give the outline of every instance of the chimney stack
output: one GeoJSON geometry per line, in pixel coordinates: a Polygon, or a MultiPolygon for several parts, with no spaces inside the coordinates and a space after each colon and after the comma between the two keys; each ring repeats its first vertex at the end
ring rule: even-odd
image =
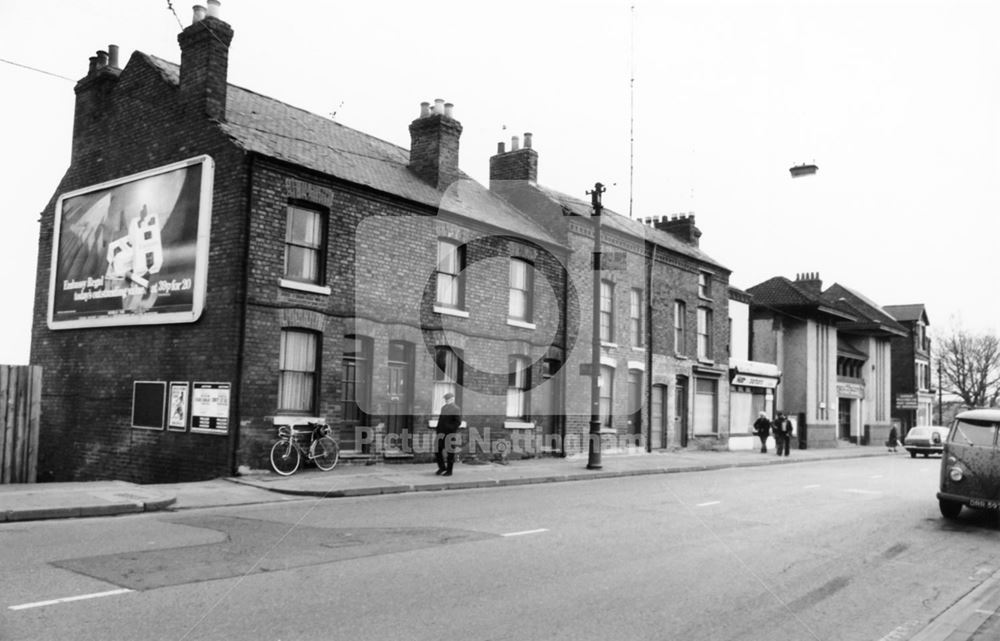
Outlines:
{"type": "Polygon", "coordinates": [[[504,143],[498,143],[497,154],[490,158],[490,180],[492,189],[498,181],[525,181],[532,184],[537,184],[537,176],[538,154],[532,147],[532,133],[527,132],[523,134],[523,147],[520,146],[521,139],[517,136],[512,136],[511,143],[511,149],[508,153],[504,151],[504,143]]]}
{"type": "Polygon", "coordinates": [[[804,288],[810,292],[819,295],[822,291],[822,281],[818,272],[809,272],[805,273],[796,274],[796,284],[804,288]]]}
{"type": "Polygon", "coordinates": [[[432,107],[428,102],[421,103],[420,116],[409,124],[411,142],[409,168],[437,189],[443,190],[459,178],[459,140],[463,129],[461,123],[454,119],[454,105],[438,98],[432,107]]]}
{"type": "Polygon", "coordinates": [[[83,162],[83,151],[88,150],[99,157],[101,153],[101,141],[106,139],[107,116],[111,108],[111,95],[121,73],[118,63],[118,46],[111,44],[106,51],[98,51],[89,60],[87,75],[77,83],[74,90],[76,95],[71,163],[83,162]]]}
{"type": "Polygon", "coordinates": [[[692,213],[669,216],[655,216],[642,219],[642,222],[652,226],[656,229],[667,233],[687,244],[698,248],[700,241],[700,237],[702,233],[695,225],[695,215],[692,213]]]}
{"type": "Polygon", "coordinates": [[[197,4],[194,8],[193,22],[177,36],[181,51],[180,84],[179,94],[189,117],[206,117],[218,121],[224,121],[228,83],[228,52],[234,34],[230,25],[220,19],[220,4],[218,0],[208,0],[206,9],[197,4]]]}

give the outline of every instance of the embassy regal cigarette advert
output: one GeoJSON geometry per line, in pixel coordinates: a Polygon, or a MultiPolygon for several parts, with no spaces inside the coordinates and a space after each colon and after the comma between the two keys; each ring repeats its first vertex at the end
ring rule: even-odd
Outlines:
{"type": "Polygon", "coordinates": [[[214,164],[207,155],[62,195],[56,204],[56,251],[53,253],[48,322],[51,329],[119,325],[194,322],[203,311],[214,164]]]}

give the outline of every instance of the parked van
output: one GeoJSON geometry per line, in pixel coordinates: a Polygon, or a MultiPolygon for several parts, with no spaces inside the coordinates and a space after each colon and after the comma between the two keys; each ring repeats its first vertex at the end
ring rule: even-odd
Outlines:
{"type": "Polygon", "coordinates": [[[948,519],[957,518],[963,506],[981,509],[1000,510],[1000,453],[998,449],[998,428],[1000,424],[1000,409],[968,410],[957,415],[950,429],[943,451],[940,478],[940,490],[937,495],[941,514],[948,519]]]}

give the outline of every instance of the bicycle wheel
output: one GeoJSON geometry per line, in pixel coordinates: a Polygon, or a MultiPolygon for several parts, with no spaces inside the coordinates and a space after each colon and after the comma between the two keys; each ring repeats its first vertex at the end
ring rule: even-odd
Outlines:
{"type": "Polygon", "coordinates": [[[313,445],[313,459],[318,468],[325,471],[332,470],[336,465],[339,458],[339,446],[333,439],[327,436],[323,436],[315,441],[313,445]]]}
{"type": "Polygon", "coordinates": [[[283,439],[276,442],[271,449],[270,457],[270,461],[273,468],[278,474],[286,476],[290,475],[296,472],[300,464],[300,453],[290,440],[283,439]]]}

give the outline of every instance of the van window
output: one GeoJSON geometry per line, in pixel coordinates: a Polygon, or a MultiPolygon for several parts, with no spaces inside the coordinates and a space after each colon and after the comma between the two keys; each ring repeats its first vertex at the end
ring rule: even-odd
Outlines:
{"type": "Polygon", "coordinates": [[[969,444],[979,446],[993,446],[995,441],[996,423],[986,421],[972,420],[967,419],[957,421],[955,428],[952,433],[952,442],[960,444],[969,444]]]}

